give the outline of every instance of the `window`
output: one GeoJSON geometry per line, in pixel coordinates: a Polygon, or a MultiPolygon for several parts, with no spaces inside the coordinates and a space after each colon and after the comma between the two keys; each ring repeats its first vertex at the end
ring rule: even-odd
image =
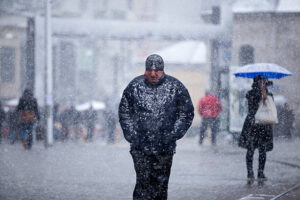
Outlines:
{"type": "Polygon", "coordinates": [[[2,46],[1,48],[0,46],[0,82],[3,83],[13,82],[14,81],[15,69],[15,57],[16,51],[15,53],[15,48],[2,46]]]}
{"type": "Polygon", "coordinates": [[[245,45],[241,46],[241,47],[239,51],[239,65],[241,66],[249,64],[254,63],[254,48],[252,46],[248,45],[245,45]]]}

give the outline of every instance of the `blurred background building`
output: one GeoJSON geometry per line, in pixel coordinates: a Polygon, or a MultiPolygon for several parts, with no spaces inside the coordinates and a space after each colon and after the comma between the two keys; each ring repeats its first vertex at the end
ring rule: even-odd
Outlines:
{"type": "MultiPolygon", "coordinates": [[[[126,84],[135,76],[144,72],[144,59],[151,53],[160,53],[166,59],[166,72],[179,78],[189,88],[195,108],[205,89],[210,89],[221,98],[224,110],[221,117],[221,130],[230,130],[231,120],[242,119],[246,110],[244,97],[247,86],[243,89],[236,87],[232,90],[237,79],[231,76],[233,68],[256,62],[272,62],[283,66],[292,72],[293,76],[274,82],[273,93],[284,97],[294,110],[296,115],[296,121],[300,121],[300,101],[299,88],[294,85],[299,82],[300,76],[299,67],[300,63],[299,54],[300,38],[299,40],[300,6],[298,0],[230,0],[226,1],[216,0],[210,2],[193,0],[186,1],[174,0],[60,0],[52,0],[53,56],[53,100],[63,106],[77,105],[90,100],[105,101],[116,105],[126,84]],[[162,36],[158,37],[125,27],[123,22],[132,23],[165,24],[181,26],[187,24],[203,27],[204,36],[186,38],[177,33],[167,35],[162,33],[168,26],[161,27],[162,36]],[[232,19],[223,33],[215,36],[207,36],[209,25],[217,26],[221,24],[224,17],[232,19]],[[224,6],[230,8],[229,16],[224,16],[224,6]],[[238,109],[239,115],[230,115],[238,109]],[[229,99],[237,99],[238,105],[229,99]]],[[[46,78],[45,61],[45,54],[44,1],[0,0],[0,99],[4,101],[19,98],[25,87],[31,87],[34,91],[41,106],[45,105],[45,82],[46,78]]],[[[196,109],[194,126],[198,126],[201,120],[196,109]]],[[[296,122],[296,130],[300,129],[296,122]]],[[[237,121],[237,126],[242,126],[237,121]]]]}
{"type": "MultiPolygon", "coordinates": [[[[300,53],[300,37],[298,36],[300,32],[300,2],[292,0],[280,0],[276,1],[237,1],[233,8],[234,17],[233,22],[232,55],[231,66],[240,66],[251,63],[275,63],[284,67],[293,73],[292,76],[277,80],[273,80],[274,84],[270,89],[275,96],[275,101],[282,106],[285,103],[287,103],[292,107],[296,117],[295,122],[295,134],[299,134],[296,130],[300,130],[300,126],[298,122],[300,121],[300,88],[296,86],[300,81],[300,59],[298,56],[300,53]]],[[[245,96],[246,91],[241,86],[239,92],[235,94],[241,98],[245,96]]],[[[234,83],[237,79],[236,77],[233,81],[234,83]]]]}

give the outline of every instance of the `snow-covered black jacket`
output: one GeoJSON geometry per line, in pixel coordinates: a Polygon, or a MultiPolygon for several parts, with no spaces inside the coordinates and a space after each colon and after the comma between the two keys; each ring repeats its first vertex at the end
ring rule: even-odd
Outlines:
{"type": "Polygon", "coordinates": [[[143,75],[141,75],[132,80],[124,91],[119,107],[119,119],[125,138],[131,145],[131,150],[137,150],[152,154],[166,152],[174,152],[176,147],[176,141],[184,136],[190,126],[191,126],[194,115],[194,108],[189,94],[187,90],[181,82],[172,76],[165,75],[156,83],[151,83],[147,81],[143,75]]]}

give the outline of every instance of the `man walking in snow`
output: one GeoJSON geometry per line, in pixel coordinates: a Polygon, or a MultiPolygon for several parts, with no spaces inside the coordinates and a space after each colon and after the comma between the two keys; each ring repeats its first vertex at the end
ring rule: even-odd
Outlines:
{"type": "Polygon", "coordinates": [[[124,91],[119,107],[119,120],[126,140],[131,144],[131,148],[130,152],[132,156],[136,173],[136,183],[133,195],[133,200],[139,200],[156,199],[163,200],[167,199],[167,192],[173,157],[176,146],[176,141],[184,136],[191,124],[194,116],[194,110],[190,96],[184,85],[177,79],[164,73],[164,62],[160,55],[152,54],[146,60],[146,67],[145,74],[137,77],[131,81],[124,91]]]}

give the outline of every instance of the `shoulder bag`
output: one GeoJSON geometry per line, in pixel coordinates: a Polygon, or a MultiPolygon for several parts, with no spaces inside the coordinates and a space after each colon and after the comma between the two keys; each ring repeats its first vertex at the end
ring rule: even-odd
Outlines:
{"type": "Polygon", "coordinates": [[[259,107],[255,115],[255,124],[260,124],[264,125],[269,124],[276,124],[278,123],[277,110],[274,102],[272,97],[268,95],[266,99],[262,99],[259,103],[259,107]]]}

